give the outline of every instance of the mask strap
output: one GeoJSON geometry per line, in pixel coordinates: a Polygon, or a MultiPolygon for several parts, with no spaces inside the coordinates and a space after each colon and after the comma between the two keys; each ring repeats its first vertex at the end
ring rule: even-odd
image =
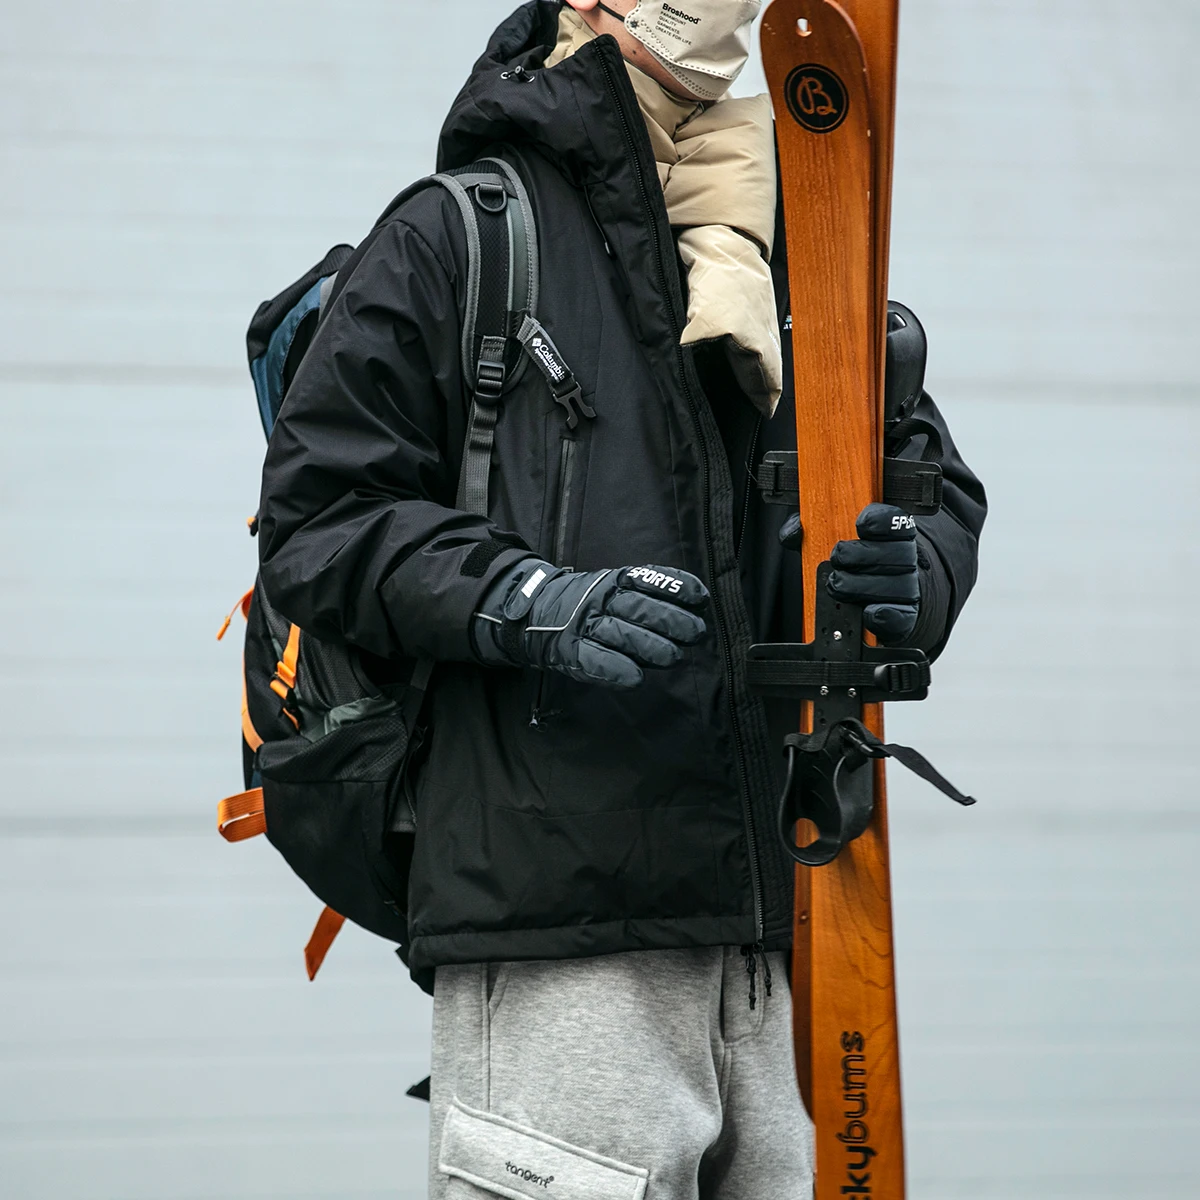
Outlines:
{"type": "Polygon", "coordinates": [[[597,0],[596,7],[623,24],[625,23],[625,17],[617,13],[606,5],[602,0],[597,0]]]}

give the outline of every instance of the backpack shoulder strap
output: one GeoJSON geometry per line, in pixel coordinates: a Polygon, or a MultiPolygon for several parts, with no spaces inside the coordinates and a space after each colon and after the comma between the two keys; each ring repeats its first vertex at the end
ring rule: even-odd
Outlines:
{"type": "MultiPolygon", "coordinates": [[[[528,193],[516,169],[500,158],[485,158],[467,166],[430,177],[448,190],[456,201],[463,218],[468,250],[467,308],[463,315],[462,362],[464,376],[473,388],[478,378],[484,338],[510,339],[515,336],[525,314],[536,315],[540,279],[535,218],[528,193]]],[[[515,347],[505,346],[506,377],[521,365],[521,356],[515,347]]]]}
{"type": "Polygon", "coordinates": [[[488,484],[499,402],[505,390],[518,380],[526,362],[515,336],[526,318],[536,313],[539,285],[537,233],[531,202],[518,172],[499,158],[486,158],[467,166],[431,177],[454,197],[462,215],[468,250],[467,296],[462,321],[462,371],[471,393],[471,410],[463,453],[457,503],[463,510],[486,515],[488,506],[488,484]]]}
{"type": "MultiPolygon", "coordinates": [[[[504,392],[519,379],[527,360],[517,335],[531,318],[536,319],[540,278],[537,234],[532,204],[517,170],[500,158],[485,158],[476,163],[429,177],[453,195],[462,216],[468,251],[468,272],[461,349],[463,377],[471,393],[470,413],[465,436],[456,505],[462,510],[485,516],[488,512],[489,482],[499,405],[504,392]]],[[[418,657],[401,706],[410,732],[416,727],[435,665],[431,658],[418,657]]]]}

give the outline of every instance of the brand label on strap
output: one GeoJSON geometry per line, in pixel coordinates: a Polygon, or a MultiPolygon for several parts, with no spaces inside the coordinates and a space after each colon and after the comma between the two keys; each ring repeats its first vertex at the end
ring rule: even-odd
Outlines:
{"type": "Polygon", "coordinates": [[[565,364],[555,351],[554,347],[540,337],[535,336],[529,343],[530,351],[549,379],[556,383],[560,383],[567,378],[567,369],[565,364]]]}
{"type": "Polygon", "coordinates": [[[591,419],[596,415],[594,409],[584,401],[582,390],[573,373],[548,334],[538,321],[527,314],[517,335],[524,352],[534,362],[545,378],[555,399],[566,410],[568,428],[573,430],[578,427],[580,416],[591,419]]]}
{"type": "Polygon", "coordinates": [[[572,378],[572,373],[549,335],[537,320],[527,316],[524,321],[518,337],[526,352],[551,385],[556,388],[572,378]]]}

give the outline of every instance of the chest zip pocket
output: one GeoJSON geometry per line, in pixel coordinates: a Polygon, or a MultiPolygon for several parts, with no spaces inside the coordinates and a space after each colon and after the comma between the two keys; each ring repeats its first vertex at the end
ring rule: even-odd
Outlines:
{"type": "Polygon", "coordinates": [[[518,339],[525,353],[543,375],[555,401],[564,411],[566,428],[561,442],[554,522],[554,534],[551,548],[552,560],[557,566],[572,570],[572,565],[566,562],[569,519],[575,488],[575,470],[579,447],[577,435],[581,419],[594,420],[596,412],[584,399],[582,389],[573,372],[544,328],[536,319],[526,316],[518,333],[518,339]]]}
{"type": "MultiPolygon", "coordinates": [[[[573,565],[566,562],[571,511],[577,487],[576,469],[579,453],[578,431],[582,419],[595,420],[596,412],[584,399],[582,389],[575,376],[544,327],[534,318],[526,316],[518,332],[518,340],[524,352],[545,378],[555,402],[563,408],[566,426],[561,442],[553,528],[552,561],[558,566],[573,570],[573,565]]],[[[541,726],[546,696],[546,673],[540,671],[531,713],[531,726],[541,726]]]]}

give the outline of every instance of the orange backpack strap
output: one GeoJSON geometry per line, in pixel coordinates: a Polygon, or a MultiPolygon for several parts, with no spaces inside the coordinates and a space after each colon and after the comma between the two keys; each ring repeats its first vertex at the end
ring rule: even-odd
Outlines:
{"type": "Polygon", "coordinates": [[[258,788],[227,798],[218,804],[218,830],[223,838],[230,843],[240,842],[266,833],[267,829],[262,789],[258,788]]]}
{"type": "Polygon", "coordinates": [[[299,626],[293,624],[290,628],[289,637],[283,656],[277,665],[276,678],[282,682],[286,689],[290,689],[295,686],[301,633],[299,626]]]}
{"type": "Polygon", "coordinates": [[[345,922],[345,918],[327,905],[320,916],[304,952],[307,971],[310,981],[314,980],[321,967],[330,948],[340,932],[345,922]]]}
{"type": "Polygon", "coordinates": [[[293,624],[290,628],[288,641],[281,659],[277,664],[276,673],[269,686],[284,703],[283,714],[299,731],[300,723],[288,700],[296,683],[301,633],[299,626],[293,624]]]}
{"type": "Polygon", "coordinates": [[[217,635],[217,640],[222,641],[230,626],[235,613],[240,609],[244,618],[248,618],[250,607],[254,593],[253,587],[242,596],[225,619],[217,635]]]}

